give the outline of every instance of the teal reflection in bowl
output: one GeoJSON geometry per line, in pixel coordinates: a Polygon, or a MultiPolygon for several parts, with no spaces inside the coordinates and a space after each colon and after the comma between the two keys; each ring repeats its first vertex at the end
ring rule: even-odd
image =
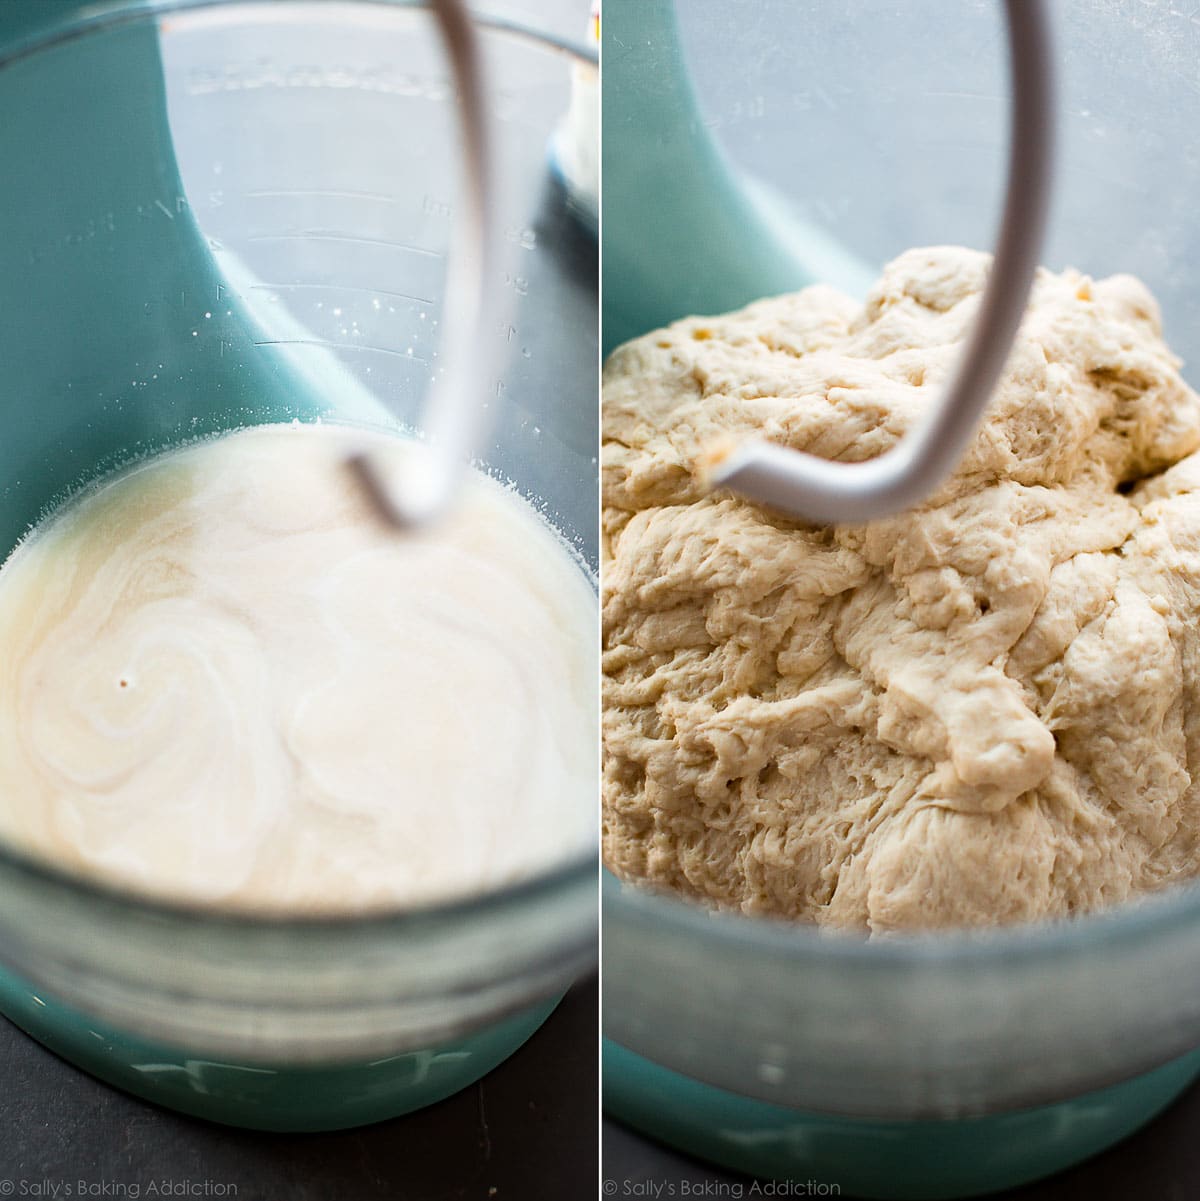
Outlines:
{"type": "Polygon", "coordinates": [[[755,1176],[839,1173],[845,1193],[877,1197],[940,1197],[994,1190],[1063,1168],[1108,1146],[1153,1117],[1197,1076],[1200,1058],[1200,889],[1183,886],[1133,905],[1060,923],[980,931],[953,931],[867,940],[769,919],[719,913],[623,884],[606,874],[603,882],[605,1105],[614,1115],[664,1141],[755,1176]]]}
{"type": "Polygon", "coordinates": [[[603,1053],[604,1103],[607,1112],[644,1133],[698,1157],[755,1177],[839,1188],[824,1194],[906,1201],[938,1201],[1008,1189],[1058,1172],[1100,1152],[1135,1131],[1167,1107],[1200,1075],[1200,1049],[1132,1080],[1051,1105],[989,1116],[945,1121],[876,1121],[788,1109],[738,1096],[675,1073],[606,1040],[603,1053]]]}
{"type": "Polygon", "coordinates": [[[0,1012],[47,1048],[97,1078],[151,1102],[197,1117],[240,1127],[283,1132],[328,1131],[363,1125],[406,1114],[441,1100],[476,1081],[515,1052],[553,1012],[558,999],[540,1003],[448,1044],[366,1060],[309,1067],[258,1062],[238,1063],[214,1059],[117,1031],[42,993],[18,977],[0,969],[0,1012]]]}

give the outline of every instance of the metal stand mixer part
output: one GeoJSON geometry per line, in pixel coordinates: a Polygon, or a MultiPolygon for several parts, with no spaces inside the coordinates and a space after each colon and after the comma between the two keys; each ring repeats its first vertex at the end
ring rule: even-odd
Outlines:
{"type": "Polygon", "coordinates": [[[1039,257],[1050,197],[1053,156],[1054,78],[1048,15],[1044,0],[1005,0],[1009,38],[1012,109],[1007,193],[994,263],[975,328],[947,393],[919,426],[885,454],[864,462],[837,462],[764,442],[750,441],[734,448],[714,465],[709,482],[809,520],[820,522],[859,522],[888,515],[919,503],[952,473],[971,439],[1005,363],[1022,316],[1039,257]]]}

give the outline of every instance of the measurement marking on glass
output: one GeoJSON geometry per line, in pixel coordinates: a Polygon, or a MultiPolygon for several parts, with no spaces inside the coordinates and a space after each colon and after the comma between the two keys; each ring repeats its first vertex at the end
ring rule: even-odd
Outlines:
{"type": "Polygon", "coordinates": [[[441,252],[388,239],[382,239],[332,232],[314,230],[293,233],[254,235],[246,239],[252,242],[302,240],[324,240],[357,243],[369,245],[387,246],[438,259],[443,257],[441,252]]]}
{"type": "Polygon", "coordinates": [[[429,366],[430,360],[406,350],[402,350],[370,344],[355,342],[343,342],[324,339],[298,339],[271,339],[253,342],[255,346],[294,345],[308,345],[327,348],[370,351],[393,356],[409,361],[429,366]]]}
{"type": "Polygon", "coordinates": [[[249,198],[323,197],[337,199],[360,199],[397,204],[399,199],[389,195],[364,191],[319,189],[261,189],[244,192],[243,196],[249,198]]]}
{"type": "Polygon", "coordinates": [[[249,290],[278,291],[301,289],[318,289],[358,293],[370,295],[404,299],[427,305],[435,303],[432,299],[402,292],[359,286],[310,282],[299,282],[283,284],[251,284],[249,290]]]}

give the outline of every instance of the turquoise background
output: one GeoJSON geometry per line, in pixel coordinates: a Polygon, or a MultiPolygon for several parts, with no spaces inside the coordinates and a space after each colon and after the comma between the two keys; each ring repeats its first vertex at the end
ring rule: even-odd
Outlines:
{"type": "MultiPolygon", "coordinates": [[[[49,53],[15,58],[0,74],[0,162],[6,163],[6,184],[0,191],[0,276],[8,290],[0,346],[6,376],[0,396],[6,430],[0,445],[0,552],[7,550],[42,513],[78,485],[126,461],[175,442],[247,423],[314,417],[328,410],[328,403],[278,356],[255,344],[255,323],[223,280],[184,195],[171,142],[156,31],[152,23],[134,22],[64,42],[49,53]]],[[[40,3],[0,9],[9,23],[31,27],[40,3]]],[[[47,14],[74,6],[60,3],[46,6],[47,14]]]]}

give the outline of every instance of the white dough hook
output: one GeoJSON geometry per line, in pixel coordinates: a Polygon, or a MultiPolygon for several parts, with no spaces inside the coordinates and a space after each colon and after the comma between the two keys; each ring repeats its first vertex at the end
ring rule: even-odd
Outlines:
{"type": "Polygon", "coordinates": [[[425,405],[425,440],[418,455],[406,456],[404,475],[384,474],[383,468],[369,452],[356,455],[347,463],[361,481],[380,515],[393,526],[408,529],[425,525],[442,514],[455,496],[461,471],[481,445],[489,423],[485,395],[491,377],[493,334],[493,291],[487,284],[495,276],[498,242],[492,156],[485,109],[486,81],[473,20],[463,0],[430,0],[456,84],[464,166],[460,197],[455,206],[439,351],[442,370],[435,377],[425,405]]]}
{"type": "Polygon", "coordinates": [[[1004,366],[1023,314],[1039,257],[1049,204],[1053,161],[1054,89],[1051,39],[1047,9],[1043,0],[1005,0],[1009,39],[1012,107],[1007,194],[993,265],[972,336],[946,394],[920,425],[886,453],[864,462],[838,462],[761,441],[745,441],[722,456],[711,468],[710,482],[813,522],[858,522],[886,516],[918,503],[953,472],[971,439],[1004,366]]]}

